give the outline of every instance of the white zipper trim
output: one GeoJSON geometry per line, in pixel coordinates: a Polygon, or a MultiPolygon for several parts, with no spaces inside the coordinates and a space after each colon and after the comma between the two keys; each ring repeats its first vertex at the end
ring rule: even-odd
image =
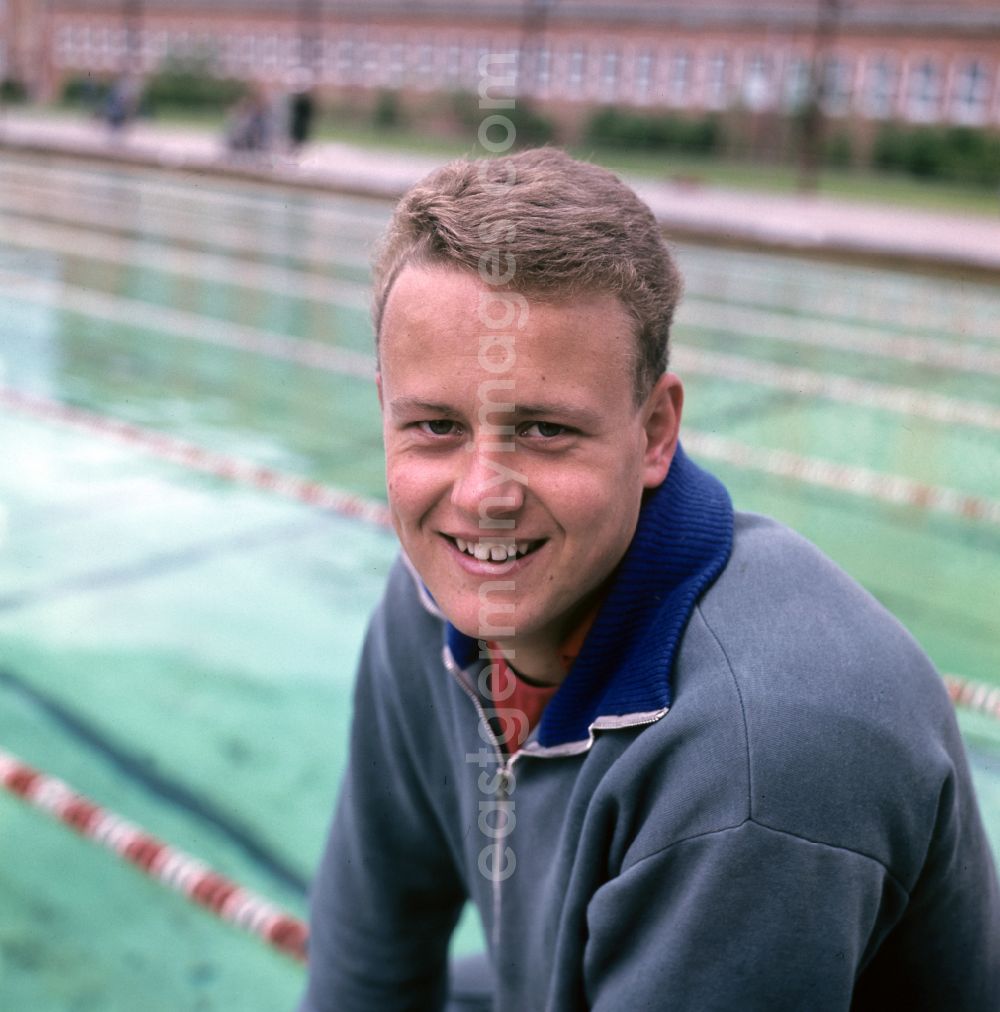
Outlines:
{"type": "MultiPolygon", "coordinates": [[[[489,741],[496,755],[501,782],[499,791],[494,796],[494,800],[505,802],[509,800],[509,788],[512,778],[512,766],[522,752],[509,756],[505,755],[487,717],[477,693],[468,680],[465,671],[457,665],[449,647],[445,645],[442,651],[444,666],[455,679],[472,702],[481,721],[488,731],[489,741]]],[[[500,945],[501,904],[502,896],[499,862],[494,862],[494,873],[491,878],[491,895],[493,920],[491,932],[494,959],[498,956],[500,945]]]]}
{"type": "MultiPolygon", "coordinates": [[[[595,740],[595,731],[631,728],[656,722],[669,712],[669,707],[656,710],[623,715],[610,715],[597,717],[588,727],[588,739],[547,747],[539,746],[535,740],[528,740],[514,756],[505,755],[494,733],[481,702],[465,671],[458,666],[449,647],[446,643],[442,649],[443,664],[472,702],[481,721],[487,728],[490,743],[496,754],[501,785],[494,800],[509,801],[509,786],[512,780],[512,766],[523,754],[539,758],[552,758],[576,755],[588,752],[595,740]]],[[[491,879],[491,895],[493,920],[491,933],[494,959],[499,958],[502,899],[502,881],[499,876],[499,863],[494,863],[495,872],[491,879]]]]}
{"type": "Polygon", "coordinates": [[[447,621],[446,617],[440,610],[424,585],[412,562],[404,550],[400,550],[400,557],[414,582],[420,602],[426,611],[443,621],[447,621]]]}
{"type": "Polygon", "coordinates": [[[537,758],[551,758],[571,756],[588,752],[595,740],[595,731],[616,730],[638,727],[654,723],[667,714],[670,708],[666,707],[656,710],[623,715],[610,715],[597,717],[588,727],[588,738],[547,747],[539,745],[536,741],[528,741],[517,754],[527,754],[537,758]]]}

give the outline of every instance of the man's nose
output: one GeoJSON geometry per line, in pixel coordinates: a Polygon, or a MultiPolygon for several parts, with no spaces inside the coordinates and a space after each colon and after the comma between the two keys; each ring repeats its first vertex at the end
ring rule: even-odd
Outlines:
{"type": "Polygon", "coordinates": [[[491,447],[488,440],[469,442],[459,462],[451,494],[451,503],[472,519],[480,529],[510,530],[514,525],[514,515],[523,507],[526,479],[515,468],[515,454],[503,452],[491,447]]]}

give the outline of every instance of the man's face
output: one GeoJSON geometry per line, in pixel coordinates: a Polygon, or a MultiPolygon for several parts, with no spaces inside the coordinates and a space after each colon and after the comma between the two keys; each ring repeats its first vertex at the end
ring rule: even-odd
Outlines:
{"type": "Polygon", "coordinates": [[[557,648],[626,551],[635,530],[643,489],[662,482],[674,449],[681,404],[680,381],[666,376],[643,406],[636,408],[633,392],[634,324],[618,299],[607,294],[541,303],[492,289],[472,274],[455,269],[406,267],[395,282],[385,308],[380,339],[380,379],[389,502],[400,542],[444,614],[462,633],[504,644],[557,648]]]}

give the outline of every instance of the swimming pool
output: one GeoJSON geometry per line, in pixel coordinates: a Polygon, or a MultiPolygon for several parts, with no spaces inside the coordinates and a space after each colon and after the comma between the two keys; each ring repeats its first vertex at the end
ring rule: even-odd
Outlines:
{"type": "MultiPolygon", "coordinates": [[[[0,167],[0,589],[0,745],[302,916],[305,884],[320,849],[345,754],[354,658],[396,547],[373,509],[367,521],[316,506],[342,491],[376,504],[385,498],[367,311],[367,255],[390,210],[384,201],[285,192],[261,186],[6,156],[0,167]]],[[[1000,285],[685,244],[677,249],[688,287],[676,330],[675,366],[687,383],[688,450],[726,481],[739,507],[774,514],[818,543],[904,621],[944,671],[999,686],[1000,599],[1000,285]]],[[[0,794],[0,994],[6,1007],[39,1010],[274,1009],[291,1005],[303,979],[300,967],[150,881],[42,815],[0,794]]],[[[974,714],[960,715],[994,846],[1000,854],[1000,724],[974,714]]],[[[468,917],[456,945],[478,946],[477,925],[468,917]]]]}

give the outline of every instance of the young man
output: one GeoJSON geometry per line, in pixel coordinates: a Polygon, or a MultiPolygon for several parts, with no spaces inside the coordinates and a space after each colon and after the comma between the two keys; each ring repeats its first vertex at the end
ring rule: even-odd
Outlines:
{"type": "MultiPolygon", "coordinates": [[[[547,150],[444,167],[413,188],[397,208],[375,268],[375,308],[389,500],[403,552],[369,632],[358,678],[350,763],[313,896],[310,977],[302,1012],[441,1008],[449,999],[448,940],[467,897],[479,908],[488,941],[477,1007],[504,1010],[831,1010],[900,1008],[976,1012],[1000,1008],[1000,897],[951,707],[930,662],[896,621],[817,550],[772,520],[734,513],[725,488],[685,457],[678,440],[683,398],[680,380],[667,371],[667,336],[681,286],[651,212],[612,174],[547,150]]],[[[449,1007],[461,1007],[454,976],[449,1007]]]]}

